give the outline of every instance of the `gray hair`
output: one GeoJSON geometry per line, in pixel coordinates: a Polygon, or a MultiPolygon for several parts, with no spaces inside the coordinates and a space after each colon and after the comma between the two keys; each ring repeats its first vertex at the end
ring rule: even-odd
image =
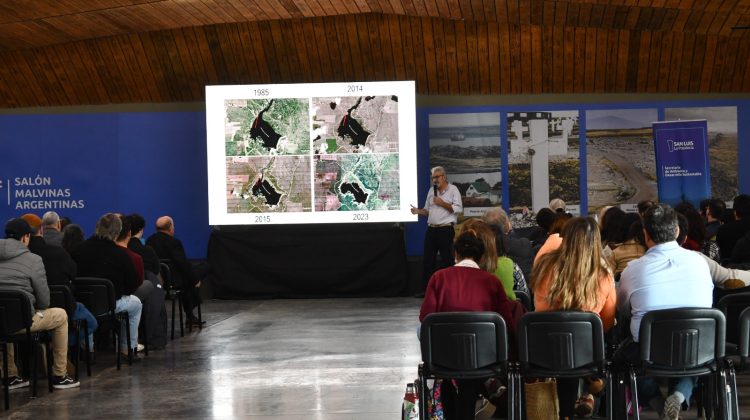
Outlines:
{"type": "Polygon", "coordinates": [[[116,240],[122,228],[122,223],[118,215],[113,213],[107,213],[101,217],[97,222],[95,230],[95,236],[113,241],[116,240]]]}
{"type": "Polygon", "coordinates": [[[443,166],[436,166],[431,169],[431,174],[433,174],[436,172],[441,172],[442,174],[445,178],[447,181],[447,174],[443,166]]]}
{"type": "Polygon", "coordinates": [[[42,218],[42,222],[44,226],[53,226],[57,224],[60,220],[60,219],[59,215],[55,212],[53,211],[49,211],[45,213],[44,214],[42,218]]]}
{"type": "Polygon", "coordinates": [[[485,212],[482,218],[484,222],[489,225],[499,227],[503,234],[507,234],[510,230],[510,220],[506,212],[500,207],[492,207],[485,212]]]}

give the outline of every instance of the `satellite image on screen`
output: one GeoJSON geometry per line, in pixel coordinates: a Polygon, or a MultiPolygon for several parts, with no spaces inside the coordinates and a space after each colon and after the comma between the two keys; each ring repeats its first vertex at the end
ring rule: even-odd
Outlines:
{"type": "Polygon", "coordinates": [[[227,213],[302,212],[311,212],[310,171],[310,156],[275,156],[273,157],[227,157],[227,213]]]}
{"type": "Polygon", "coordinates": [[[315,159],[315,211],[351,211],[394,210],[400,208],[399,163],[399,156],[396,152],[391,154],[348,154],[318,155],[315,159]]]}
{"type": "Polygon", "coordinates": [[[313,128],[312,136],[315,154],[354,153],[395,153],[399,152],[398,129],[398,99],[396,95],[386,96],[321,97],[312,98],[313,128]]]}
{"type": "Polygon", "coordinates": [[[308,154],[310,149],[309,136],[309,98],[301,99],[230,99],[225,101],[225,144],[226,156],[292,155],[303,155],[308,154]]]}

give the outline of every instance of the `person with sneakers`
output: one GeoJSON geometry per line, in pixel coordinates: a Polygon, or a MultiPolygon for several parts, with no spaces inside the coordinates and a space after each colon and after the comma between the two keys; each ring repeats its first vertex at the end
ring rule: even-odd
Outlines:
{"type": "MultiPolygon", "coordinates": [[[[642,318],[648,311],[685,307],[711,308],[712,304],[713,283],[708,264],[698,253],[680,247],[677,241],[679,229],[677,212],[666,204],[656,204],[646,211],[643,218],[643,227],[647,250],[644,256],[630,262],[622,273],[617,293],[617,304],[620,314],[630,314],[630,331],[632,338],[625,341],[616,352],[614,358],[615,363],[636,363],[640,361],[639,331],[642,318]]],[[[697,378],[693,377],[669,378],[669,395],[665,401],[654,378],[639,378],[638,399],[648,404],[660,414],[662,419],[678,420],[682,404],[688,404],[697,378]]]]}
{"type": "Polygon", "coordinates": [[[147,238],[146,244],[155,250],[160,259],[169,260],[169,264],[174,284],[182,290],[182,298],[183,308],[186,314],[186,324],[199,326],[205,322],[194,315],[193,309],[201,303],[199,289],[200,291],[201,282],[187,258],[181,241],[174,236],[175,226],[173,219],[167,215],[158,218],[155,225],[157,232],[147,238]]]}
{"type": "MultiPolygon", "coordinates": [[[[53,388],[60,389],[78,387],[81,383],[69,377],[67,372],[68,322],[66,311],[60,308],[49,308],[50,294],[42,258],[28,250],[32,229],[24,219],[16,218],[7,222],[5,226],[5,239],[0,239],[0,289],[21,291],[28,296],[32,305],[32,319],[31,332],[48,331],[52,334],[53,372],[53,388]]],[[[28,386],[29,382],[19,376],[16,363],[8,363],[8,386],[12,389],[28,386]]],[[[8,360],[14,360],[13,345],[8,345],[8,360]]]]}
{"type": "Polygon", "coordinates": [[[142,304],[139,298],[134,294],[138,287],[138,275],[131,259],[125,250],[118,246],[115,242],[122,228],[121,220],[115,213],[106,213],[97,222],[94,235],[73,249],[72,256],[77,265],[77,276],[82,277],[98,277],[110,280],[114,286],[116,303],[116,312],[127,311],[129,316],[128,325],[130,332],[130,343],[126,342],[126,334],[120,334],[120,351],[123,355],[128,356],[128,349],[136,350],[138,341],[138,330],[142,309],[142,304]]]}
{"type": "MultiPolygon", "coordinates": [[[[61,247],[46,244],[41,232],[42,220],[35,214],[28,213],[21,216],[31,227],[32,233],[28,247],[31,252],[42,257],[48,285],[63,285],[74,291],[73,281],[76,275],[76,264],[67,252],[61,247]]],[[[74,300],[75,310],[71,316],[72,320],[85,320],[89,331],[88,339],[89,343],[90,360],[94,360],[94,333],[98,326],[97,320],[83,304],[74,300]]],[[[70,331],[68,340],[72,347],[75,342],[75,334],[70,331]]]]}

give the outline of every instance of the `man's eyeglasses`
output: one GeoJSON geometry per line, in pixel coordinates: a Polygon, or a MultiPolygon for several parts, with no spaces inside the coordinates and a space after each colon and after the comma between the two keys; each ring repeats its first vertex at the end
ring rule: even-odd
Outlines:
{"type": "Polygon", "coordinates": [[[445,175],[436,175],[431,177],[433,178],[431,179],[438,179],[444,176],[445,175]]]}

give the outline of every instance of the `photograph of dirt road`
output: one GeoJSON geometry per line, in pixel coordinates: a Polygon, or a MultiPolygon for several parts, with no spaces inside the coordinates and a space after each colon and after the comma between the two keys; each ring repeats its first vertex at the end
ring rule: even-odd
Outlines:
{"type": "Polygon", "coordinates": [[[678,120],[707,120],[708,131],[711,186],[711,196],[726,201],[731,201],[738,193],[738,173],[737,108],[731,105],[730,107],[675,108],[665,108],[665,120],[671,121],[678,120]]]}
{"type": "Polygon", "coordinates": [[[651,124],[658,120],[657,109],[625,109],[591,110],[586,111],[587,176],[588,182],[588,214],[594,213],[600,208],[607,205],[636,204],[641,200],[657,200],[657,189],[653,137],[651,124]]]}

